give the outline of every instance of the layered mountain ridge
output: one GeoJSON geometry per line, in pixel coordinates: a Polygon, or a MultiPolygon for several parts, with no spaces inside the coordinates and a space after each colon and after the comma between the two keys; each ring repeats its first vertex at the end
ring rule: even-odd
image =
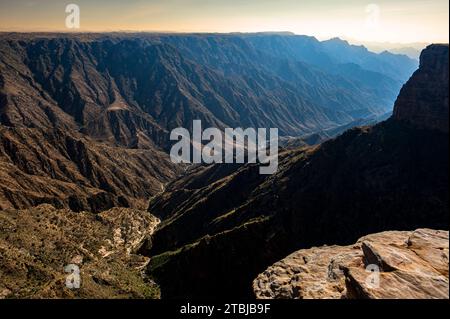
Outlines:
{"type": "MultiPolygon", "coordinates": [[[[44,203],[72,209],[100,211],[116,206],[143,208],[149,198],[161,191],[164,185],[184,169],[171,163],[168,154],[170,129],[181,126],[190,129],[194,119],[201,119],[204,127],[278,127],[281,134],[287,137],[342,127],[369,118],[375,118],[389,111],[401,81],[386,74],[367,70],[356,64],[353,71],[328,72],[328,67],[342,68],[340,62],[331,60],[321,69],[298,50],[291,56],[277,55],[259,40],[277,41],[280,36],[286,48],[301,45],[323,51],[322,56],[327,55],[324,44],[306,37],[293,37],[284,35],[186,35],[130,34],[13,34],[0,34],[0,134],[1,175],[0,208],[26,208],[44,203]],[[373,79],[377,84],[372,88],[373,79]]],[[[398,57],[397,68],[412,73],[415,62],[405,57],[398,57]]],[[[366,56],[385,64],[377,55],[367,52],[366,56]]]]}
{"type": "Polygon", "coordinates": [[[34,128],[20,128],[0,127],[0,182],[0,208],[27,208],[47,203],[59,208],[69,208],[75,211],[87,210],[97,212],[114,207],[146,208],[149,197],[160,192],[164,184],[176,176],[180,169],[170,162],[166,153],[153,149],[127,149],[100,144],[86,138],[58,130],[42,130],[34,128]]]}
{"type": "Polygon", "coordinates": [[[431,47],[422,55],[421,69],[405,87],[397,103],[394,117],[376,126],[351,129],[338,138],[315,147],[289,147],[281,152],[279,173],[269,177],[260,175],[258,165],[221,165],[185,167],[173,164],[168,155],[170,130],[179,126],[190,128],[194,119],[201,119],[204,127],[278,127],[282,138],[298,140],[301,145],[316,144],[360,123],[371,123],[387,116],[402,85],[417,66],[415,61],[400,55],[375,54],[337,39],[321,42],[313,38],[288,34],[177,35],[170,34],[0,34],[0,213],[2,228],[0,264],[3,280],[0,284],[0,297],[158,297],[159,293],[149,275],[161,285],[163,298],[194,297],[253,297],[251,282],[265,268],[296,250],[326,243],[349,244],[366,234],[388,229],[448,228],[448,124],[441,118],[449,104],[443,89],[448,83],[448,71],[445,77],[445,48],[431,47]],[[62,288],[64,275],[58,271],[74,257],[88,260],[82,263],[88,286],[77,294],[62,288]],[[424,84],[414,85],[417,77],[434,81],[433,88],[421,93],[424,84]],[[420,114],[426,110],[432,114],[423,126],[420,114]],[[54,247],[68,246],[64,255],[55,254],[54,247]],[[156,222],[151,213],[163,221],[152,237],[156,222]],[[48,282],[52,283],[42,294],[34,293],[48,282]],[[417,100],[407,100],[412,87],[417,100]],[[64,234],[75,240],[58,242],[64,234]],[[416,116],[407,117],[407,109],[413,109],[416,116]],[[83,233],[83,227],[101,234],[83,233]],[[96,266],[107,274],[99,276],[96,266]],[[434,111],[439,102],[443,111],[434,111]],[[24,278],[32,278],[28,287],[24,278]],[[85,238],[79,244],[76,236],[85,238]],[[139,209],[148,208],[147,214],[139,209]]]}
{"type": "MultiPolygon", "coordinates": [[[[282,134],[295,136],[349,123],[354,120],[387,112],[394,101],[400,87],[416,67],[415,61],[399,56],[381,69],[393,68],[393,61],[400,60],[396,68],[404,69],[393,79],[388,74],[365,69],[356,63],[352,64],[354,69],[337,74],[328,70],[341,68],[345,65],[331,59],[335,51],[326,52],[326,45],[305,37],[206,35],[143,35],[83,37],[38,37],[24,40],[2,39],[3,77],[6,87],[18,71],[31,80],[36,89],[43,91],[67,114],[73,118],[78,126],[90,135],[107,140],[115,136],[115,141],[128,140],[127,146],[136,144],[138,130],[160,145],[164,143],[161,130],[182,126],[189,128],[193,118],[204,120],[205,126],[224,127],[278,127],[282,134]],[[272,52],[269,46],[258,40],[275,41],[282,38],[279,49],[297,46],[297,54],[283,55],[272,52]],[[329,62],[321,68],[304,53],[311,49],[323,51],[320,55],[329,57],[329,62]],[[136,127],[124,120],[115,123],[109,119],[115,111],[130,114],[136,127]],[[128,137],[125,129],[131,130],[128,137]],[[11,69],[11,78],[7,73],[11,69]]],[[[13,109],[3,113],[3,123],[29,125],[29,116],[21,120],[13,109]]],[[[367,58],[371,57],[381,65],[386,63],[377,55],[367,52],[367,58]]],[[[48,124],[40,120],[39,125],[48,124]]]]}

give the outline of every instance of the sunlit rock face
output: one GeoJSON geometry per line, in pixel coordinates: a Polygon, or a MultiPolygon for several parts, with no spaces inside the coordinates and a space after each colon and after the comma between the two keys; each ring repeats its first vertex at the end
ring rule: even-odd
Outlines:
{"type": "Polygon", "coordinates": [[[375,299],[402,299],[449,298],[448,264],[449,232],[426,229],[420,229],[412,232],[403,232],[393,231],[369,235],[362,238],[355,244],[348,246],[325,246],[297,251],[286,258],[270,267],[256,278],[253,284],[255,294],[258,298],[265,299],[281,298],[286,299],[350,299],[354,298],[375,299]]]}

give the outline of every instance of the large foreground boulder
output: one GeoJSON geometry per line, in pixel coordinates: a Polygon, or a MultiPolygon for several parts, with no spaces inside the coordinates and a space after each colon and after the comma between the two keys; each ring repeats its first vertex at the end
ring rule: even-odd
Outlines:
{"type": "Polygon", "coordinates": [[[411,232],[403,232],[393,231],[369,235],[360,239],[356,244],[348,246],[326,246],[298,251],[270,267],[255,279],[253,286],[257,298],[266,299],[280,298],[289,299],[339,299],[346,298],[395,299],[449,298],[449,232],[429,229],[421,229],[411,232]]]}

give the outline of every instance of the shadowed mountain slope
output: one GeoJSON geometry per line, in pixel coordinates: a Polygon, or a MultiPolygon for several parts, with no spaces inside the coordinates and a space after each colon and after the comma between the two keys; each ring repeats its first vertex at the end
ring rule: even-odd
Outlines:
{"type": "MultiPolygon", "coordinates": [[[[279,172],[269,177],[259,175],[257,165],[236,166],[213,166],[201,168],[168,185],[165,192],[151,201],[149,211],[162,219],[162,224],[142,251],[153,256],[148,271],[162,287],[162,296],[170,298],[187,297],[213,298],[227,296],[248,297],[252,295],[251,283],[255,276],[272,263],[299,249],[324,244],[351,244],[363,235],[388,230],[409,230],[421,227],[448,229],[448,133],[437,129],[433,123],[417,122],[395,116],[375,126],[351,129],[339,137],[314,148],[297,149],[280,154],[279,172]]],[[[435,45],[427,48],[422,54],[421,67],[404,87],[396,105],[395,114],[419,104],[421,111],[443,109],[432,113],[439,117],[439,123],[448,122],[448,46],[435,45]],[[421,92],[427,89],[426,99],[408,102],[409,87],[414,87],[418,97],[423,96],[421,92]],[[423,71],[434,85],[434,90],[429,90],[421,84],[423,71]]]]}

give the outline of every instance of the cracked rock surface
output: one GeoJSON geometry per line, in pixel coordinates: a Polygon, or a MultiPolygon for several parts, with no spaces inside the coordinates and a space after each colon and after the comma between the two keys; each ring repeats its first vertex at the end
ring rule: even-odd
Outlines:
{"type": "Polygon", "coordinates": [[[353,245],[347,246],[326,246],[300,250],[271,266],[254,280],[253,287],[256,297],[263,299],[328,299],[355,298],[386,299],[449,298],[449,232],[445,231],[426,229],[419,229],[411,232],[390,231],[366,236],[353,245]]]}

